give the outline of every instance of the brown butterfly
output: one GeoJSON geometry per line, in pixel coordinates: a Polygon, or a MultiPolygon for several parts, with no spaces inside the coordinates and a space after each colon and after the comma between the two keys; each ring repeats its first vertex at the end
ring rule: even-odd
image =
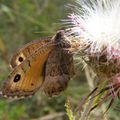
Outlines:
{"type": "Polygon", "coordinates": [[[11,67],[14,69],[3,84],[1,88],[2,95],[9,97],[16,97],[18,98],[30,96],[34,94],[40,87],[48,96],[52,96],[57,94],[64,90],[67,86],[68,82],[73,75],[74,74],[73,59],[73,55],[70,53],[69,48],[71,47],[69,42],[65,39],[65,36],[63,31],[58,31],[54,37],[42,40],[35,41],[30,43],[26,45],[22,48],[12,57],[11,62],[11,67]]]}

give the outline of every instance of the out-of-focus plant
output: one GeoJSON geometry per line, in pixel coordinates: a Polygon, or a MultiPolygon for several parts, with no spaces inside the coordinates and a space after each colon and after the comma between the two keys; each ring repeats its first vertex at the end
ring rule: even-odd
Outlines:
{"type": "Polygon", "coordinates": [[[75,120],[75,117],[73,112],[72,109],[69,99],[68,98],[65,105],[67,114],[69,118],[69,120],[75,120]]]}

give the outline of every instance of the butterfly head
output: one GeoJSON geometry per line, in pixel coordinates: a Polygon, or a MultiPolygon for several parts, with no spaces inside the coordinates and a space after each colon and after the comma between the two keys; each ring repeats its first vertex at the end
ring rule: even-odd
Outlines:
{"type": "Polygon", "coordinates": [[[59,30],[61,31],[58,31],[54,37],[54,40],[57,45],[58,46],[64,49],[64,48],[68,49],[71,48],[71,45],[69,40],[67,39],[65,38],[67,38],[65,34],[64,30],[59,30]]]}

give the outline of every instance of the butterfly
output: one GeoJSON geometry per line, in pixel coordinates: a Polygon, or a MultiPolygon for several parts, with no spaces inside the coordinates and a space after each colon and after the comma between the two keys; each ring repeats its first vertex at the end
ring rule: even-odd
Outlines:
{"type": "Polygon", "coordinates": [[[64,31],[61,30],[56,33],[53,37],[50,37],[46,39],[34,41],[24,46],[14,54],[11,60],[10,65],[11,65],[12,71],[8,77],[3,83],[1,90],[2,95],[6,97],[19,98],[27,97],[33,95],[40,89],[47,95],[51,97],[54,95],[58,95],[58,94],[66,89],[68,84],[69,80],[73,77],[74,73],[73,55],[69,50],[70,46],[71,48],[70,42],[65,39],[64,31]]]}

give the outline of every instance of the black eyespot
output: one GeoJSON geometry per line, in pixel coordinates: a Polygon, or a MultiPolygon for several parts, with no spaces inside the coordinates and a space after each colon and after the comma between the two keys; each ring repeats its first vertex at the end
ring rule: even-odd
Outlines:
{"type": "Polygon", "coordinates": [[[32,84],[31,82],[31,86],[34,86],[33,82],[32,84]]]}
{"type": "Polygon", "coordinates": [[[23,60],[22,56],[21,58],[20,56],[18,60],[20,61],[18,62],[20,62],[24,61],[23,60]]]}
{"type": "Polygon", "coordinates": [[[14,79],[14,82],[18,82],[21,78],[21,75],[19,74],[17,74],[14,79]]]}

